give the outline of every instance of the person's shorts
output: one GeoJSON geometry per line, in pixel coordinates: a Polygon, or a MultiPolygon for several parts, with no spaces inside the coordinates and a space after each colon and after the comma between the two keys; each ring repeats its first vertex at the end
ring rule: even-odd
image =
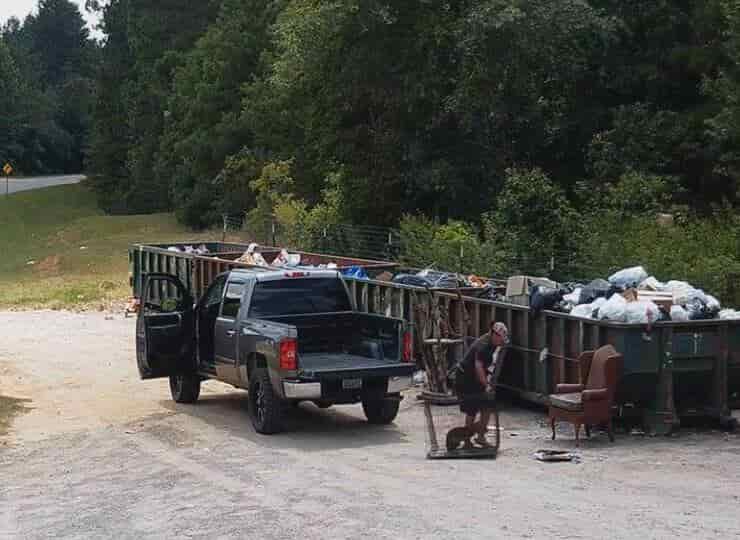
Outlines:
{"type": "Polygon", "coordinates": [[[485,388],[475,381],[466,381],[458,379],[456,385],[456,394],[460,401],[460,409],[464,414],[473,416],[484,410],[488,410],[492,408],[489,395],[485,392],[485,388]]]}

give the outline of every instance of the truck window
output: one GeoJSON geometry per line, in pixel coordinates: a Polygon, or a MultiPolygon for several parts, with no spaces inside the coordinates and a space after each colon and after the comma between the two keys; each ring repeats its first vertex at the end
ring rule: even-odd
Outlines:
{"type": "Polygon", "coordinates": [[[238,283],[229,283],[227,287],[223,302],[221,316],[228,318],[236,318],[240,307],[245,287],[244,283],[236,282],[238,283]]]}
{"type": "Polygon", "coordinates": [[[214,281],[205,294],[205,298],[202,304],[207,307],[220,304],[223,296],[223,292],[226,280],[226,275],[221,275],[214,281]]]}
{"type": "Polygon", "coordinates": [[[249,317],[254,318],[265,318],[286,315],[351,311],[351,304],[347,293],[342,281],[336,278],[310,278],[306,279],[290,279],[261,282],[257,283],[252,296],[249,317]]]}

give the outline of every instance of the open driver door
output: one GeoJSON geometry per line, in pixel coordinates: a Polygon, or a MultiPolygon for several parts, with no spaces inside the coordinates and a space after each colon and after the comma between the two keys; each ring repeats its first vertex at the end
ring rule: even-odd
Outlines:
{"type": "Polygon", "coordinates": [[[145,278],[141,303],[137,320],[136,335],[137,365],[142,379],[160,378],[195,370],[195,321],[193,299],[180,280],[174,276],[166,274],[149,274],[145,278]]]}

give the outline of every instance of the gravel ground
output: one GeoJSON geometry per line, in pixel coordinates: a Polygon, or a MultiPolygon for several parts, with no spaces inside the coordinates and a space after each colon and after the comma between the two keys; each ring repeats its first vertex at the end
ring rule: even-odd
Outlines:
{"type": "Polygon", "coordinates": [[[290,414],[290,432],[269,438],[255,434],[247,418],[245,394],[215,382],[206,383],[201,401],[194,406],[176,405],[170,400],[166,381],[139,382],[134,364],[134,320],[97,313],[36,312],[32,313],[0,313],[0,395],[28,399],[26,412],[16,417],[9,435],[0,440],[0,538],[306,538],[438,539],[463,538],[729,538],[738,536],[740,492],[740,436],[713,430],[686,430],[671,438],[632,437],[619,433],[614,445],[601,433],[581,445],[581,463],[544,464],[531,459],[538,448],[573,449],[572,430],[564,425],[558,440],[551,443],[542,412],[506,406],[502,412],[503,446],[496,461],[432,462],[424,459],[423,415],[410,395],[395,425],[378,428],[365,424],[360,407],[338,407],[324,411],[307,404],[290,414]]]}

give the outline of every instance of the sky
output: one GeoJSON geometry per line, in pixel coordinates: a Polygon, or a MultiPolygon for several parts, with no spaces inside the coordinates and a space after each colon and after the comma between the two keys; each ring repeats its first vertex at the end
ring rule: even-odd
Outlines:
{"type": "MultiPolygon", "coordinates": [[[[14,16],[18,18],[22,21],[29,13],[36,10],[37,0],[0,0],[0,23],[4,23],[10,18],[14,16]]],[[[85,0],[70,0],[74,3],[78,4],[83,17],[88,21],[88,25],[92,31],[96,19],[84,10],[84,6],[85,0]]]]}

